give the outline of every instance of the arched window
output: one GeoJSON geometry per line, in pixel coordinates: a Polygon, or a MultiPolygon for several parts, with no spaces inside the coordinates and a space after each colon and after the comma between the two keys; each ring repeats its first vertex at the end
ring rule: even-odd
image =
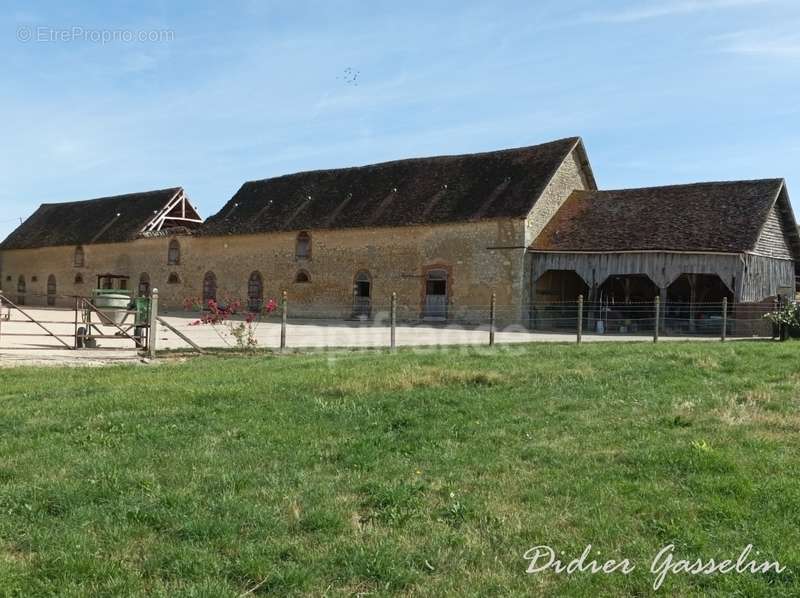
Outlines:
{"type": "Polygon", "coordinates": [[[85,254],[84,250],[82,246],[78,246],[75,250],[74,255],[74,267],[81,268],[85,267],[85,254]]]}
{"type": "Polygon", "coordinates": [[[56,302],[57,288],[57,284],[56,277],[52,274],[48,277],[47,286],[47,306],[55,306],[56,302]]]}
{"type": "Polygon", "coordinates": [[[259,272],[255,271],[250,276],[248,283],[248,310],[253,313],[258,313],[262,311],[264,302],[263,281],[263,277],[259,272]]]}
{"type": "Polygon", "coordinates": [[[24,276],[20,275],[18,279],[17,292],[18,293],[17,300],[17,304],[21,305],[25,305],[26,287],[26,281],[24,276]]]}
{"type": "Polygon", "coordinates": [[[167,283],[170,284],[180,284],[181,280],[179,274],[175,272],[172,272],[168,277],[167,283]]]}
{"type": "Polygon", "coordinates": [[[180,265],[181,253],[180,243],[176,240],[173,239],[169,244],[168,255],[168,265],[180,265]]]}
{"type": "Polygon", "coordinates": [[[77,273],[75,276],[74,280],[74,284],[79,285],[85,284],[84,283],[83,275],[81,273],[77,273]]]}
{"type": "Polygon", "coordinates": [[[297,272],[295,279],[295,283],[310,283],[310,276],[307,271],[303,270],[297,272]]]}
{"type": "Polygon", "coordinates": [[[210,301],[216,301],[217,297],[217,276],[212,272],[207,272],[204,277],[203,284],[203,306],[207,307],[210,301]]]}
{"type": "Polygon", "coordinates": [[[307,232],[303,231],[298,234],[296,242],[296,258],[301,259],[310,259],[311,255],[311,235],[307,232]]]}
{"type": "Polygon", "coordinates": [[[148,273],[142,273],[140,276],[137,293],[139,297],[149,297],[151,287],[150,278],[148,273]]]}

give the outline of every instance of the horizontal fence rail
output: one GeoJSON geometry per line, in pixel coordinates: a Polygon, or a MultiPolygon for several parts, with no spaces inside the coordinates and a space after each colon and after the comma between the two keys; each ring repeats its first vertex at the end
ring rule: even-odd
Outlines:
{"type": "MultiPolygon", "coordinates": [[[[84,325],[85,312],[92,312],[99,321],[92,335],[95,341],[123,340],[154,358],[157,348],[202,351],[223,348],[264,348],[282,350],[329,347],[354,348],[387,348],[394,351],[398,346],[502,345],[540,341],[583,342],[604,340],[729,339],[781,337],[781,330],[764,317],[779,308],[772,300],[756,304],[738,304],[727,300],[712,302],[659,301],[589,301],[580,296],[574,301],[538,301],[521,306],[498,302],[498,294],[491,293],[485,301],[463,302],[453,298],[427,303],[400,301],[396,293],[381,301],[362,297],[346,302],[312,303],[283,292],[275,301],[276,309],[270,313],[248,313],[247,305],[265,305],[264,297],[240,299],[241,309],[217,322],[208,324],[208,308],[159,310],[156,289],[151,300],[155,311],[147,324],[136,330],[111,322],[85,298],[61,297],[75,304],[73,317],[64,309],[19,305],[12,293],[5,292],[0,317],[0,348],[15,344],[14,339],[46,337],[55,343],[80,349],[90,331],[84,325]]],[[[226,308],[225,299],[217,305],[226,308]]]]}

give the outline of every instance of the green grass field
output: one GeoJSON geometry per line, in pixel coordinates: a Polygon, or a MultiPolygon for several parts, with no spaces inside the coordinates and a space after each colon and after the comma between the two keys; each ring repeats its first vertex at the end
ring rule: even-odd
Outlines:
{"type": "Polygon", "coordinates": [[[661,547],[673,543],[677,558],[736,558],[747,543],[788,568],[781,574],[669,575],[659,595],[800,596],[800,414],[800,343],[607,344],[527,346],[509,350],[382,354],[378,353],[240,358],[213,357],[149,367],[0,370],[0,595],[99,595],[238,596],[252,589],[254,595],[489,596],[493,595],[644,596],[652,594],[651,560],[661,547]],[[525,551],[543,543],[573,559],[591,542],[603,560],[629,558],[637,567],[631,574],[526,575],[525,551]]]}

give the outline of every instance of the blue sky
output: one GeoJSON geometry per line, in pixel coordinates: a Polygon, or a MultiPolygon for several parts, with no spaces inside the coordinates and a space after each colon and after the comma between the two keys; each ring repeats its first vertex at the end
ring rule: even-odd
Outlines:
{"type": "Polygon", "coordinates": [[[583,136],[601,189],[724,179],[785,177],[800,208],[800,3],[795,0],[542,0],[526,2],[350,2],[342,1],[140,2],[4,2],[0,18],[1,81],[0,118],[0,239],[42,203],[74,200],[181,185],[206,217],[218,210],[243,182],[301,170],[362,164],[412,156],[471,152],[527,145],[572,135],[583,136]],[[105,30],[162,35],[158,41],[95,41],[105,30]]]}

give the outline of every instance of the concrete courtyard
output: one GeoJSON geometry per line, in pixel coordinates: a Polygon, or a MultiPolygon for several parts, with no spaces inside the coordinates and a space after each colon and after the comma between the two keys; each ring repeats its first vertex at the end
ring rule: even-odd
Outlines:
{"type": "MultiPolygon", "coordinates": [[[[9,319],[0,320],[0,367],[27,365],[82,365],[91,366],[138,362],[143,360],[132,341],[124,338],[100,339],[93,349],[69,350],[41,328],[27,320],[19,311],[11,309],[9,319]]],[[[307,320],[290,320],[286,330],[287,347],[291,349],[356,348],[374,348],[389,347],[391,329],[384,323],[307,320]]],[[[489,341],[488,326],[471,328],[455,325],[428,325],[399,323],[396,329],[396,342],[399,347],[466,346],[487,346],[489,341]]],[[[224,326],[193,325],[197,316],[181,312],[163,316],[168,323],[201,347],[211,349],[235,347],[236,343],[224,326]]],[[[38,321],[46,321],[45,327],[69,345],[74,345],[75,312],[71,310],[31,307],[24,307],[25,312],[38,321]]],[[[495,340],[498,345],[538,342],[575,343],[575,333],[533,332],[517,327],[497,329],[495,340]]],[[[280,348],[281,318],[274,316],[257,326],[257,339],[259,348],[280,348]]],[[[189,350],[191,346],[163,325],[158,327],[156,347],[160,350],[189,350]]],[[[583,334],[584,342],[652,342],[651,335],[607,335],[583,334]]],[[[662,341],[720,341],[713,337],[687,337],[661,336],[662,341]]],[[[114,335],[118,330],[112,326],[103,326],[104,335],[114,335]]],[[[4,307],[3,315],[8,317],[9,311],[4,307]]]]}

